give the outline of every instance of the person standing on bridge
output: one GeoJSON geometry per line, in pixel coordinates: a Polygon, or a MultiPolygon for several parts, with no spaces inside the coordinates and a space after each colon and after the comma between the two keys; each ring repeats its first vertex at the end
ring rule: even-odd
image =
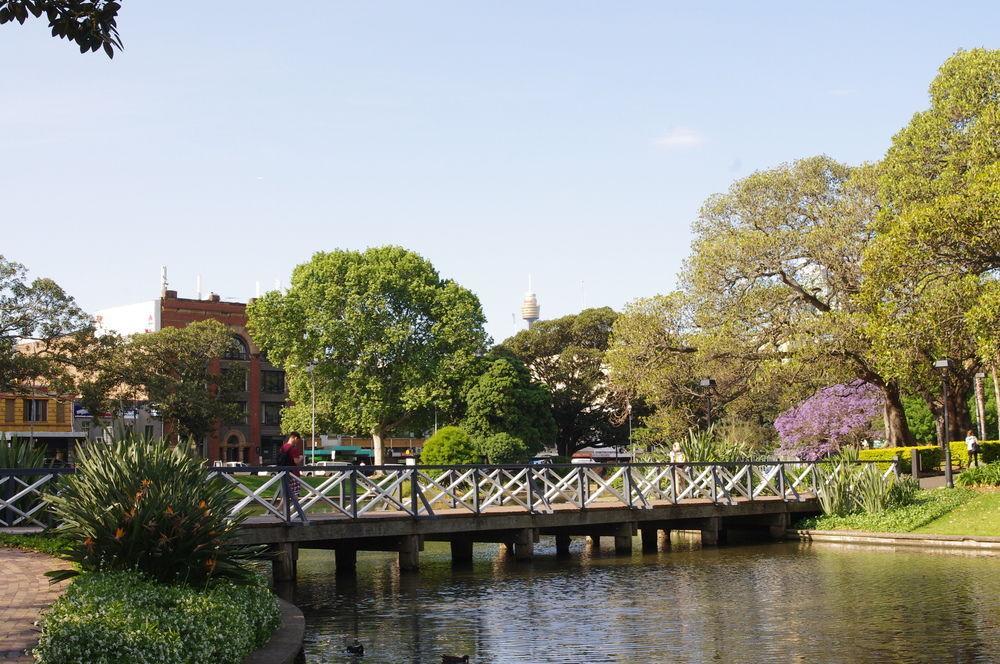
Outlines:
{"type": "Polygon", "coordinates": [[[669,456],[670,463],[681,464],[686,463],[686,457],[681,447],[679,442],[674,442],[669,456]]]}
{"type": "MultiPolygon", "coordinates": [[[[301,474],[297,467],[303,465],[302,441],[301,436],[296,430],[289,433],[285,443],[281,447],[277,453],[276,466],[294,469],[288,471],[287,480],[287,496],[291,507],[295,508],[303,522],[307,521],[298,500],[301,490],[301,474]]],[[[279,508],[282,503],[280,496],[277,501],[279,508]]]]}

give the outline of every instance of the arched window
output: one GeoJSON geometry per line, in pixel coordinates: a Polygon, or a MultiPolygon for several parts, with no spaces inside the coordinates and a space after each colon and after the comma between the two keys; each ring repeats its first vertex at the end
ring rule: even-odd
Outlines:
{"type": "Polygon", "coordinates": [[[227,445],[232,446],[239,446],[241,441],[238,436],[232,434],[227,440],[227,445]]]}
{"type": "Polygon", "coordinates": [[[230,347],[225,354],[224,359],[231,360],[248,360],[250,357],[250,353],[248,344],[241,336],[234,334],[232,337],[232,341],[230,347]]]}

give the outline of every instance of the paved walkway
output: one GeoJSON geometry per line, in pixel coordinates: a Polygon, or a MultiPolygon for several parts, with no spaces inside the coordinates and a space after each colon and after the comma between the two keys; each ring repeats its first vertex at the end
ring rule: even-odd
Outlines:
{"type": "Polygon", "coordinates": [[[66,583],[62,582],[53,586],[44,573],[54,569],[68,567],[68,563],[43,554],[12,549],[0,549],[0,662],[32,662],[33,658],[26,653],[37,644],[38,630],[35,624],[42,610],[48,607],[64,590],[66,583]]]}

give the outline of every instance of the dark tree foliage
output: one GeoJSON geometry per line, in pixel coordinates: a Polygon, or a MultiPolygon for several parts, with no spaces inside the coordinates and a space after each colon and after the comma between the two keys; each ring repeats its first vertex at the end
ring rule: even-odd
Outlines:
{"type": "Polygon", "coordinates": [[[23,25],[30,15],[38,19],[44,14],[48,21],[52,36],[66,39],[77,44],[81,53],[94,52],[102,48],[109,58],[113,58],[115,48],[122,51],[123,47],[117,28],[117,16],[121,7],[120,3],[106,0],[0,0],[0,24],[10,23],[15,21],[23,25]]]}
{"type": "Polygon", "coordinates": [[[533,376],[546,385],[551,393],[553,416],[558,427],[557,447],[560,454],[567,455],[586,446],[624,445],[628,443],[628,426],[622,424],[615,401],[610,393],[604,368],[604,361],[612,326],[618,315],[611,308],[604,307],[584,310],[577,314],[539,322],[504,342],[497,351],[510,353],[528,366],[533,376]]]}

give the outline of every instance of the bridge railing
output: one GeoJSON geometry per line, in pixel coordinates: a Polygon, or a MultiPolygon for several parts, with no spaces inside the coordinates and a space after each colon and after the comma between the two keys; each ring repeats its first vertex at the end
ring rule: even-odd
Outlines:
{"type": "MultiPolygon", "coordinates": [[[[726,463],[536,464],[445,466],[335,466],[211,468],[206,472],[232,487],[231,515],[261,516],[279,523],[309,522],[310,517],[357,519],[390,513],[424,519],[443,513],[484,514],[498,512],[550,513],[557,510],[614,507],[644,509],[671,504],[702,502],[720,505],[759,500],[801,501],[816,496],[828,484],[837,467],[829,462],[792,462],[766,461],[726,463]]],[[[44,495],[59,490],[59,478],[74,471],[70,468],[0,469],[0,527],[52,525],[44,495]]],[[[891,461],[881,475],[885,479],[900,472],[896,463],[891,461]]]]}

